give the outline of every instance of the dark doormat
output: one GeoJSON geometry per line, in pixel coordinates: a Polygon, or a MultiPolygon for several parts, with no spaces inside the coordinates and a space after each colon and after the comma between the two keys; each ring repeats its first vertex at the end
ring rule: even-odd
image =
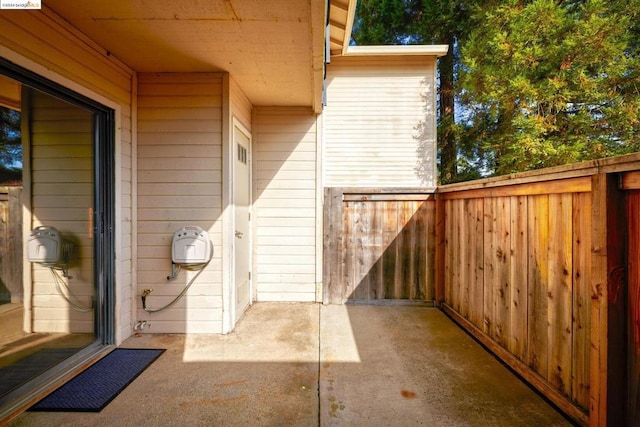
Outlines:
{"type": "Polygon", "coordinates": [[[79,412],[99,412],[166,350],[162,349],[130,349],[118,348],[113,351],[30,408],[29,411],[56,411],[79,412]]]}

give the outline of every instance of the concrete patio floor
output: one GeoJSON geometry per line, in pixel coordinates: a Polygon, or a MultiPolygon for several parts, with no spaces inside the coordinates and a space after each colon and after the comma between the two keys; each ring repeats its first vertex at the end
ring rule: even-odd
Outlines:
{"type": "Polygon", "coordinates": [[[567,420],[437,309],[424,307],[382,306],[324,306],[316,304],[257,303],[248,310],[233,333],[223,336],[147,334],[127,339],[121,347],[138,348],[164,348],[168,350],[118,396],[101,413],[26,412],[11,422],[11,426],[141,426],[146,425],[179,426],[419,426],[504,426],[571,425],[567,420]]]}

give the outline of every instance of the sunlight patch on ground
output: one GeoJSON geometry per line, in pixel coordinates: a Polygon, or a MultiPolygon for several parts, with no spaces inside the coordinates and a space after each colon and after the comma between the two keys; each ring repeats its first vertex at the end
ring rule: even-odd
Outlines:
{"type": "MultiPolygon", "coordinates": [[[[184,338],[183,362],[282,362],[287,363],[296,362],[317,363],[319,354],[322,362],[360,363],[360,357],[346,306],[310,306],[308,315],[287,316],[286,312],[278,313],[277,318],[272,317],[266,311],[262,313],[252,310],[241,321],[233,332],[227,335],[213,335],[187,334],[184,338]]],[[[286,310],[287,306],[280,306],[280,310],[286,310]]]]}
{"type": "Polygon", "coordinates": [[[320,340],[321,348],[321,358],[323,362],[357,363],[361,362],[361,360],[355,336],[351,325],[351,321],[348,312],[348,306],[344,305],[327,305],[321,307],[321,336],[320,340]]]}

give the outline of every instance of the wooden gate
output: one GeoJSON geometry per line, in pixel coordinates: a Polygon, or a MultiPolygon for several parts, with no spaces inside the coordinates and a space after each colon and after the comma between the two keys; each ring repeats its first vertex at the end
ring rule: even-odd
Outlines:
{"type": "Polygon", "coordinates": [[[379,303],[386,301],[434,301],[435,205],[433,194],[426,194],[424,189],[413,192],[405,190],[373,190],[334,188],[326,188],[325,192],[324,215],[324,303],[341,304],[346,302],[379,303]]]}

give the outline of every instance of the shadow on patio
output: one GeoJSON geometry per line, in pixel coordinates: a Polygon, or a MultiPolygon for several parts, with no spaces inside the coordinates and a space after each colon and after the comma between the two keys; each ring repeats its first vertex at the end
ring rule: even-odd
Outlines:
{"type": "Polygon", "coordinates": [[[228,335],[145,335],[128,339],[122,347],[167,348],[166,352],[100,413],[58,413],[26,412],[9,424],[15,426],[42,425],[274,425],[324,426],[333,425],[448,425],[571,425],[567,420],[437,309],[424,307],[343,306],[296,303],[257,303],[249,309],[234,332],[228,335]]]}

